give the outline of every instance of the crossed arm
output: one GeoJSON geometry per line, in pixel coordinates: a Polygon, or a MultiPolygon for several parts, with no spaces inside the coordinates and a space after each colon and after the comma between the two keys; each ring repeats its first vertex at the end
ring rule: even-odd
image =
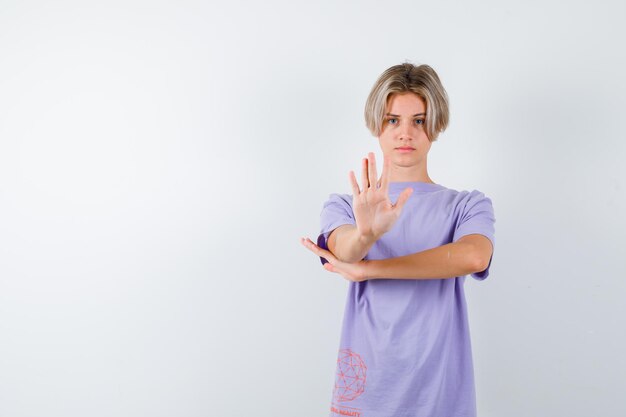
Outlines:
{"type": "Polygon", "coordinates": [[[412,254],[398,257],[379,260],[361,260],[369,250],[375,241],[369,237],[360,236],[355,225],[343,225],[333,230],[328,239],[329,251],[309,245],[309,249],[324,257],[332,255],[335,259],[335,265],[326,268],[340,273],[347,263],[354,264],[350,271],[358,275],[358,280],[375,278],[414,279],[436,279],[457,277],[485,270],[489,264],[493,251],[491,241],[486,237],[480,234],[472,234],[464,236],[455,242],[412,254]]]}

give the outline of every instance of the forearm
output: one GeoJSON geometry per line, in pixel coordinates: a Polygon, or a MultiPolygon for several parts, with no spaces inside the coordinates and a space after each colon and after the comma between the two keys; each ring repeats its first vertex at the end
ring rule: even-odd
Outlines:
{"type": "Polygon", "coordinates": [[[354,224],[336,231],[336,236],[332,236],[335,240],[333,253],[339,260],[351,263],[361,261],[367,254],[377,239],[375,237],[362,235],[354,224]]]}
{"type": "Polygon", "coordinates": [[[385,278],[400,279],[437,279],[457,277],[480,271],[473,246],[466,243],[456,242],[447,244],[420,252],[404,256],[379,260],[370,260],[364,261],[365,272],[367,279],[385,278]]]}

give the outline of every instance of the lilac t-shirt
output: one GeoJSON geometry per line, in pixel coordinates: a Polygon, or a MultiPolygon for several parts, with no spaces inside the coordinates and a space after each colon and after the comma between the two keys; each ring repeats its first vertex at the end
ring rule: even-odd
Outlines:
{"type": "MultiPolygon", "coordinates": [[[[344,314],[330,416],[386,417],[476,417],[476,405],[473,366],[469,328],[464,288],[465,276],[445,279],[371,279],[361,282],[350,282],[344,314]]],[[[394,226],[372,246],[365,259],[373,260],[404,256],[454,242],[463,236],[477,233],[486,236],[495,245],[494,213],[491,200],[479,191],[457,191],[438,184],[419,182],[390,182],[389,197],[393,204],[406,187],[414,189],[394,226]]],[[[343,224],[356,224],[352,208],[352,196],[348,194],[331,194],[321,213],[321,231],[317,241],[320,247],[327,249],[327,238],[331,231],[343,224]]],[[[488,268],[471,276],[480,281],[489,276],[490,260],[488,268]]]]}

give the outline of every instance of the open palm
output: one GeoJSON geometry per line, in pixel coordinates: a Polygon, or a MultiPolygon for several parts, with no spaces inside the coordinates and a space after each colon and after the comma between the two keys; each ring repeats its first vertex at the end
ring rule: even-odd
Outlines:
{"type": "Polygon", "coordinates": [[[376,240],[392,228],[401,213],[402,209],[412,192],[411,188],[405,189],[399,196],[395,205],[391,202],[388,195],[389,173],[389,158],[385,156],[382,175],[380,181],[377,181],[377,171],[374,153],[370,152],[367,158],[363,158],[362,165],[362,176],[363,190],[359,187],[354,172],[350,170],[350,179],[353,192],[353,201],[352,208],[356,222],[356,226],[362,235],[372,236],[376,240]]]}

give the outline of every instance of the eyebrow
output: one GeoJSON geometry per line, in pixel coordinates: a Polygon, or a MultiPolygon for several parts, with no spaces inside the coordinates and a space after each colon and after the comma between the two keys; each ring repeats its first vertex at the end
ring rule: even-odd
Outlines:
{"type": "MultiPolygon", "coordinates": [[[[387,116],[398,117],[400,117],[400,115],[393,114],[389,113],[386,113],[387,116]]],[[[416,113],[418,114],[414,114],[413,117],[425,115],[425,113],[416,113]]]]}

